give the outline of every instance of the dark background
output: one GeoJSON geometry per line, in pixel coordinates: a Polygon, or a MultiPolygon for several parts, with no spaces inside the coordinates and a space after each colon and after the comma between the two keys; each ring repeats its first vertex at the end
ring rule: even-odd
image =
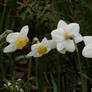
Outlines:
{"type": "MultiPolygon", "coordinates": [[[[23,55],[26,55],[30,50],[32,43],[33,37],[37,37],[41,40],[40,41],[44,38],[42,37],[48,37],[46,38],[51,39],[51,35],[50,34],[52,30],[56,29],[58,21],[61,19],[67,22],[68,23],[74,22],[79,23],[80,27],[80,32],[83,36],[88,35],[92,35],[92,1],[90,0],[0,0],[0,50],[0,85],[1,89],[5,80],[11,80],[12,72],[13,72],[12,67],[14,67],[14,68],[16,72],[15,75],[15,79],[22,78],[24,82],[22,87],[25,89],[27,73],[28,63],[30,59],[26,59],[23,55]],[[26,47],[22,50],[21,51],[17,51],[11,54],[7,54],[3,53],[3,48],[9,43],[6,43],[5,39],[8,33],[6,30],[9,29],[9,30],[13,30],[13,32],[20,31],[20,30],[24,25],[28,25],[30,30],[29,31],[28,38],[29,36],[30,41],[26,47]],[[12,62],[14,62],[14,66],[12,64],[12,62]]],[[[62,92],[82,92],[81,89],[81,84],[79,75],[77,67],[77,63],[78,64],[76,52],[72,53],[66,53],[65,55],[61,54],[55,50],[52,50],[50,53],[39,58],[32,58],[31,77],[31,85],[30,85],[32,92],[36,91],[39,92],[60,92],[56,90],[62,90],[62,92]],[[39,86],[37,90],[36,87],[36,78],[38,78],[38,82],[39,86]],[[58,78],[59,74],[60,74],[60,78],[58,78]],[[59,85],[59,80],[60,82],[60,88],[59,85]],[[58,73],[59,70],[60,73],[58,73]]],[[[88,59],[84,58],[81,54],[84,44],[83,42],[82,42],[78,44],[78,45],[81,58],[83,74],[85,82],[85,90],[87,90],[87,92],[91,92],[90,89],[92,86],[92,59],[88,59]]],[[[4,91],[5,90],[1,91],[4,92],[4,91]]]]}

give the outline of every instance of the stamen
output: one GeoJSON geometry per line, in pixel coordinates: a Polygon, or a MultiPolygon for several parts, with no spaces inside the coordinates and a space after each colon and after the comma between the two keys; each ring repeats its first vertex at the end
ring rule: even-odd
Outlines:
{"type": "Polygon", "coordinates": [[[16,48],[18,49],[22,49],[25,45],[26,47],[27,42],[28,44],[29,39],[24,37],[18,37],[15,42],[16,44],[16,48]]]}
{"type": "Polygon", "coordinates": [[[38,48],[38,53],[41,55],[46,53],[47,51],[47,49],[45,45],[40,45],[38,48]]]}
{"type": "Polygon", "coordinates": [[[64,40],[68,40],[69,39],[68,32],[66,30],[64,33],[64,40]]]}

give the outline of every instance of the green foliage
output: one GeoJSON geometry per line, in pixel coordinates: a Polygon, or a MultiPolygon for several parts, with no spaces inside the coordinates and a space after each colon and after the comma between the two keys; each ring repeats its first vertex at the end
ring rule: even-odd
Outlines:
{"type": "MultiPolygon", "coordinates": [[[[30,30],[28,35],[32,45],[32,38],[36,36],[41,40],[44,36],[50,39],[50,35],[51,31],[55,29],[59,20],[62,19],[66,21],[68,23],[72,22],[76,22],[80,24],[80,29],[81,27],[80,33],[83,35],[92,35],[92,1],[90,0],[0,0],[0,74],[0,87],[3,90],[3,83],[4,83],[6,79],[11,81],[11,72],[13,68],[12,66],[13,66],[11,62],[14,62],[16,71],[21,71],[18,67],[24,66],[23,67],[24,71],[22,71],[24,74],[23,76],[21,72],[21,77],[24,81],[23,89],[24,88],[25,90],[26,86],[26,82],[27,66],[28,63],[21,65],[20,66],[18,62],[22,61],[22,63],[30,60],[26,58],[24,58],[24,54],[26,55],[30,50],[30,43],[27,45],[28,49],[25,47],[23,50],[14,52],[13,54],[4,54],[3,52],[3,48],[7,45],[5,39],[7,35],[8,34],[7,29],[15,31],[15,32],[20,30],[22,26],[27,25],[29,25],[30,30]],[[9,1],[6,4],[5,1],[9,1]]],[[[81,87],[79,74],[77,69],[77,65],[78,61],[77,60],[76,53],[67,53],[66,55],[62,55],[59,53],[57,54],[56,50],[52,50],[49,54],[37,59],[32,58],[31,75],[31,82],[30,80],[31,86],[29,87],[33,88],[31,90],[32,92],[36,90],[38,92],[58,92],[59,88],[64,92],[75,92],[81,90],[81,87]],[[37,84],[39,84],[38,90],[35,86],[37,82],[37,84]],[[36,66],[37,64],[38,62],[38,66],[36,66]],[[61,77],[58,76],[60,75],[61,77]]],[[[90,92],[90,87],[92,87],[92,64],[91,59],[86,59],[81,56],[81,61],[83,64],[83,70],[84,70],[82,75],[85,79],[84,84],[85,82],[85,90],[87,87],[87,92],[90,92]]],[[[83,43],[79,43],[80,47],[79,52],[81,53],[82,50],[84,45],[83,43]]],[[[17,79],[18,73],[17,75],[17,72],[15,74],[14,79],[17,79]]],[[[5,91],[1,91],[4,92],[6,92],[5,91]]]]}

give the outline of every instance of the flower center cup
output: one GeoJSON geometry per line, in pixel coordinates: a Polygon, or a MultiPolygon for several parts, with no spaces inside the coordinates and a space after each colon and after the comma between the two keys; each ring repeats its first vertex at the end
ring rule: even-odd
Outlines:
{"type": "Polygon", "coordinates": [[[69,39],[68,32],[66,30],[64,33],[64,40],[68,40],[69,39]]]}
{"type": "Polygon", "coordinates": [[[26,46],[29,40],[28,38],[22,37],[18,37],[15,42],[16,43],[16,47],[17,49],[21,49],[25,46],[26,46]]]}
{"type": "Polygon", "coordinates": [[[47,52],[47,49],[45,45],[40,45],[38,48],[38,53],[41,55],[47,52]]]}

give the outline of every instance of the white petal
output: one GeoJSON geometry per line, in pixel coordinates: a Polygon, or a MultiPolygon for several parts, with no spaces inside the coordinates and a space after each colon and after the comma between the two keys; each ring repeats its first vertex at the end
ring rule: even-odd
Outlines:
{"type": "Polygon", "coordinates": [[[57,43],[57,50],[59,51],[63,49],[64,47],[62,43],[57,43]]]}
{"type": "Polygon", "coordinates": [[[8,87],[6,86],[8,85],[4,84],[5,87],[8,87]]]}
{"type": "Polygon", "coordinates": [[[66,53],[66,49],[63,45],[62,43],[57,43],[57,49],[60,53],[65,54],[66,53]]]}
{"type": "Polygon", "coordinates": [[[79,24],[75,23],[70,23],[67,27],[67,29],[66,30],[71,34],[69,35],[73,35],[76,36],[79,32],[80,29],[79,24]]]}
{"type": "Polygon", "coordinates": [[[18,80],[17,78],[17,81],[21,81],[23,80],[19,78],[18,80]]]}
{"type": "Polygon", "coordinates": [[[38,46],[42,44],[40,43],[36,44],[35,44],[31,46],[31,49],[32,51],[26,55],[29,57],[30,56],[36,57],[40,57],[41,55],[40,56],[37,50],[38,46]]]}
{"type": "Polygon", "coordinates": [[[27,57],[33,56],[33,52],[32,51],[26,55],[29,56],[27,57]]]}
{"type": "Polygon", "coordinates": [[[36,43],[38,44],[33,44],[31,47],[32,52],[33,50],[37,50],[38,46],[42,45],[40,44],[42,43],[36,43]]]}
{"type": "Polygon", "coordinates": [[[12,43],[10,44],[6,47],[4,48],[3,52],[5,53],[14,52],[16,50],[16,46],[15,43],[12,43]]]}
{"type": "Polygon", "coordinates": [[[36,53],[33,51],[32,51],[27,54],[28,58],[30,56],[32,56],[36,53]]]}
{"type": "Polygon", "coordinates": [[[55,42],[57,41],[52,40],[48,40],[48,44],[49,48],[53,49],[56,48],[57,43],[55,42]]]}
{"type": "Polygon", "coordinates": [[[64,30],[59,28],[60,29],[53,30],[51,33],[52,39],[56,41],[56,42],[64,40],[64,30]]]}
{"type": "Polygon", "coordinates": [[[16,84],[16,89],[19,90],[19,86],[17,85],[16,84]]]}
{"type": "Polygon", "coordinates": [[[36,37],[35,38],[34,36],[33,41],[37,41],[36,42],[40,40],[36,37]]]}
{"type": "Polygon", "coordinates": [[[62,50],[58,52],[61,52],[59,53],[66,54],[66,50],[62,50]]]}
{"type": "Polygon", "coordinates": [[[75,50],[75,47],[73,41],[74,40],[67,40],[63,42],[64,46],[65,47],[67,51],[72,52],[76,51],[75,50]]]}
{"type": "Polygon", "coordinates": [[[46,37],[45,36],[41,42],[41,44],[48,44],[48,41],[46,37]]]}
{"type": "Polygon", "coordinates": [[[58,22],[57,28],[66,28],[67,24],[65,21],[61,20],[58,22]]]}
{"type": "Polygon", "coordinates": [[[92,58],[92,44],[88,44],[90,45],[86,45],[83,50],[82,53],[83,56],[87,58],[92,58]]]}
{"type": "Polygon", "coordinates": [[[92,43],[92,36],[85,36],[84,35],[83,40],[85,44],[86,45],[92,43]]]}
{"type": "Polygon", "coordinates": [[[26,55],[29,57],[30,56],[36,57],[39,57],[43,55],[39,55],[37,51],[32,51],[26,55]]]}
{"type": "Polygon", "coordinates": [[[10,84],[12,83],[8,82],[8,86],[12,85],[10,84]]]}
{"type": "Polygon", "coordinates": [[[20,92],[24,92],[24,91],[21,87],[20,92]]]}
{"type": "Polygon", "coordinates": [[[33,58],[34,57],[41,57],[43,55],[39,55],[38,53],[34,54],[33,58]]]}
{"type": "Polygon", "coordinates": [[[19,32],[14,32],[16,33],[11,33],[6,37],[6,41],[11,43],[11,42],[15,41],[18,36],[19,36],[19,32]]]}
{"type": "Polygon", "coordinates": [[[43,45],[45,45],[48,50],[49,51],[45,53],[47,53],[52,49],[50,48],[55,48],[56,46],[54,45],[56,45],[54,40],[46,40],[48,39],[44,37],[44,38],[41,43],[43,45]]]}
{"type": "Polygon", "coordinates": [[[22,27],[21,31],[20,32],[20,36],[26,37],[28,33],[29,29],[27,24],[26,26],[22,27]]]}
{"type": "Polygon", "coordinates": [[[74,38],[76,43],[78,43],[82,41],[83,39],[82,35],[80,34],[79,34],[74,38]]]}

